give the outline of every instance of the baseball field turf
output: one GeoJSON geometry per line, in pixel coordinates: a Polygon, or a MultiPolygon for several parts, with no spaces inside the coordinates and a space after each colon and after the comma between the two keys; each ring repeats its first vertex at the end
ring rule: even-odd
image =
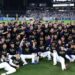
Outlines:
{"type": "MultiPolygon", "coordinates": [[[[61,20],[55,21],[57,20],[53,20],[49,21],[42,21],[43,23],[50,22],[54,23],[57,22],[63,22],[64,24],[71,23],[75,23],[75,20],[61,20]]],[[[0,23],[5,22],[6,23],[11,22],[15,22],[13,21],[8,21],[4,20],[6,21],[0,21],[0,23]]],[[[28,23],[30,23],[30,21],[25,21],[28,23]]],[[[20,22],[22,21],[18,21],[16,22],[20,22]]]]}
{"type": "MultiPolygon", "coordinates": [[[[19,69],[17,69],[17,72],[11,75],[75,75],[75,63],[69,63],[68,66],[67,70],[63,71],[62,71],[59,63],[55,66],[52,65],[52,61],[42,60],[41,61],[41,62],[37,64],[29,64],[24,66],[19,69]]],[[[0,70],[0,73],[4,72],[4,70],[0,70]]]]}

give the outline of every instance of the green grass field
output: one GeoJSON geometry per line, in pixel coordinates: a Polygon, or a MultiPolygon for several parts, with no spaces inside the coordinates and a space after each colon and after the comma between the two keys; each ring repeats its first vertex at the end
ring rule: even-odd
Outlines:
{"type": "MultiPolygon", "coordinates": [[[[54,66],[52,65],[52,61],[43,60],[38,64],[31,64],[24,66],[17,70],[17,72],[11,75],[75,75],[75,63],[69,63],[69,66],[67,70],[63,71],[61,70],[59,62],[56,66],[54,66]]],[[[5,71],[1,70],[0,73],[4,72],[5,71]]]]}
{"type": "MultiPolygon", "coordinates": [[[[53,22],[53,23],[56,22],[63,22],[64,24],[71,23],[75,23],[75,20],[62,20],[54,21],[56,20],[52,20],[47,22],[53,22]]],[[[0,23],[5,22],[6,23],[11,22],[15,22],[13,21],[8,21],[4,20],[6,21],[0,21],[0,23]]],[[[30,23],[30,21],[25,21],[28,23],[30,23]]],[[[47,23],[45,21],[41,21],[44,23],[47,23]]],[[[18,21],[16,22],[20,22],[22,21],[18,21]]]]}

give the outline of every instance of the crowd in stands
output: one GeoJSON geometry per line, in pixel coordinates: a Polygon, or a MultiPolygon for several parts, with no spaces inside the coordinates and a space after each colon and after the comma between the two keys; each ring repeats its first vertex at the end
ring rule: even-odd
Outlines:
{"type": "Polygon", "coordinates": [[[69,19],[75,18],[74,12],[72,11],[66,11],[68,10],[60,11],[56,11],[44,10],[28,10],[26,13],[28,16],[36,18],[47,17],[51,17],[60,19],[63,18],[71,18],[69,19]]]}

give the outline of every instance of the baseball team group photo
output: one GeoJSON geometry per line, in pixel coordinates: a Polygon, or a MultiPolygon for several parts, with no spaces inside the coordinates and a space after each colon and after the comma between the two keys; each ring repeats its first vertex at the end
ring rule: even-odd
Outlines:
{"type": "Polygon", "coordinates": [[[0,0],[0,75],[74,75],[75,73],[75,0],[0,0]]]}

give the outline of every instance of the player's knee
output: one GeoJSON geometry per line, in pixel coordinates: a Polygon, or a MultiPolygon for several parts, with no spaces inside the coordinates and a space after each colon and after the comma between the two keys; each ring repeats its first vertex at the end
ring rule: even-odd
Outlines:
{"type": "Polygon", "coordinates": [[[49,54],[52,52],[48,51],[49,54]]]}
{"type": "Polygon", "coordinates": [[[15,73],[16,71],[15,67],[14,69],[13,67],[12,72],[15,73]]]}

